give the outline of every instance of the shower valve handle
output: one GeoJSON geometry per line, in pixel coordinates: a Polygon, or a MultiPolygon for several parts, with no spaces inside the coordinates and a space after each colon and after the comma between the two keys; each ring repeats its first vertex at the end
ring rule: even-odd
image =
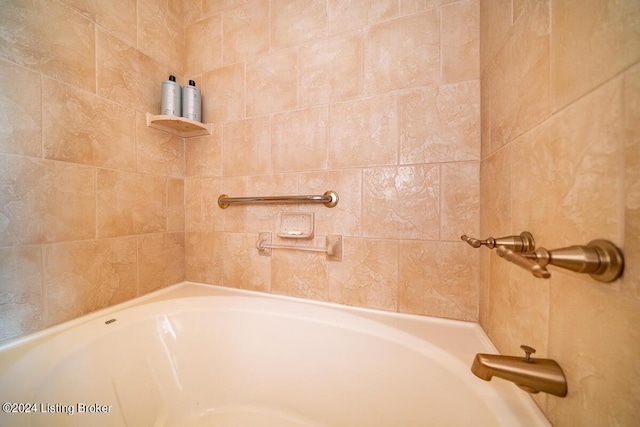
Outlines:
{"type": "Polygon", "coordinates": [[[535,248],[535,244],[534,239],[531,233],[525,231],[518,235],[513,235],[497,238],[490,237],[485,240],[480,240],[463,234],[460,238],[474,248],[478,248],[483,245],[491,249],[499,246],[503,246],[515,252],[532,252],[535,248]]]}
{"type": "Polygon", "coordinates": [[[546,268],[534,261],[516,253],[509,249],[504,246],[499,246],[497,249],[497,254],[501,257],[531,272],[535,277],[542,278],[550,278],[551,276],[550,272],[546,268]]]}

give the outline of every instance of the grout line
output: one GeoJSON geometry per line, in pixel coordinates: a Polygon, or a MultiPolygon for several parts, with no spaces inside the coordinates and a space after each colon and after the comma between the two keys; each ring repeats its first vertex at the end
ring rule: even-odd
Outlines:
{"type": "Polygon", "coordinates": [[[94,197],[94,239],[97,240],[98,238],[98,169],[96,166],[94,169],[93,191],[94,197]]]}
{"type": "Polygon", "coordinates": [[[40,257],[41,277],[40,281],[41,293],[41,300],[42,312],[41,323],[38,329],[43,329],[47,327],[48,321],[48,312],[47,293],[47,289],[46,285],[47,281],[47,270],[45,266],[46,261],[45,256],[45,244],[39,244],[40,257]]]}
{"type": "MultiPolygon", "coordinates": [[[[548,17],[549,29],[549,40],[548,38],[549,46],[549,67],[548,74],[549,94],[548,105],[549,117],[553,116],[554,110],[553,99],[554,99],[553,76],[554,63],[553,46],[553,31],[552,33],[553,25],[553,8],[551,4],[549,4],[549,13],[548,17]]],[[[525,12],[523,11],[521,15],[525,12]]]]}
{"type": "Polygon", "coordinates": [[[396,167],[404,166],[401,164],[402,152],[402,140],[401,117],[401,108],[400,106],[401,102],[400,98],[402,97],[398,93],[394,94],[395,100],[396,125],[396,164],[395,162],[396,167]]]}
{"type": "Polygon", "coordinates": [[[140,249],[140,244],[139,237],[137,234],[135,237],[135,249],[136,247],[135,254],[136,276],[135,290],[136,296],[140,296],[140,265],[139,261],[140,257],[139,253],[140,249]]]}
{"type": "Polygon", "coordinates": [[[45,131],[44,126],[44,118],[45,100],[45,96],[44,79],[42,73],[38,73],[39,84],[40,88],[40,130],[39,134],[40,138],[40,159],[46,159],[45,140],[44,135],[45,131]]]}
{"type": "Polygon", "coordinates": [[[438,168],[438,172],[439,178],[438,183],[439,187],[438,202],[438,216],[439,222],[438,220],[439,225],[438,230],[438,240],[439,242],[442,236],[443,222],[443,201],[444,197],[443,184],[443,169],[442,163],[437,166],[438,168]]]}
{"type": "Polygon", "coordinates": [[[443,57],[443,15],[442,10],[444,6],[438,7],[439,29],[439,60],[439,80],[438,85],[444,84],[443,57]]]}
{"type": "Polygon", "coordinates": [[[99,71],[98,56],[98,26],[95,22],[94,25],[94,65],[95,77],[94,88],[94,92],[97,96],[98,92],[99,82],[98,69],[99,71]]]}

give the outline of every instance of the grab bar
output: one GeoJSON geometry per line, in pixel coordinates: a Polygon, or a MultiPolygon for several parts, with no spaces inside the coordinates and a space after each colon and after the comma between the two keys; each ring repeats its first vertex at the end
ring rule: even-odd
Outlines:
{"type": "Polygon", "coordinates": [[[337,206],[339,199],[338,195],[334,190],[330,190],[321,195],[282,196],[248,197],[230,197],[225,194],[220,195],[218,199],[218,206],[223,209],[226,209],[230,204],[237,203],[322,203],[327,207],[331,208],[337,206]]]}

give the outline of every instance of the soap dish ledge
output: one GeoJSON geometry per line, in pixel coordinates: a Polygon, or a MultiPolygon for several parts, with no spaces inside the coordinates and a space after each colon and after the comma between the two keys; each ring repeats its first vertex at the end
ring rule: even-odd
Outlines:
{"type": "Polygon", "coordinates": [[[167,132],[180,137],[185,138],[212,135],[212,123],[202,123],[182,117],[180,117],[169,115],[154,115],[150,113],[146,113],[147,126],[153,128],[167,132]]]}

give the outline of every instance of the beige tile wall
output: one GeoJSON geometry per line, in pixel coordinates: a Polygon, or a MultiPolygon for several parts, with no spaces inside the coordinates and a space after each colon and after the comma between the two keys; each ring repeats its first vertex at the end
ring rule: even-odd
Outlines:
{"type": "Polygon", "coordinates": [[[479,44],[479,1],[334,0],[230,1],[188,0],[185,4],[185,40],[201,43],[185,47],[185,77],[202,81],[205,121],[214,123],[214,135],[186,141],[185,219],[186,273],[190,280],[373,308],[470,320],[478,320],[479,254],[459,240],[459,235],[479,233],[480,119],[479,44]],[[345,241],[343,262],[328,262],[322,254],[275,250],[271,258],[258,255],[255,245],[260,231],[277,231],[280,211],[309,211],[315,214],[316,238],[306,244],[322,246],[325,234],[341,234],[345,241]],[[217,205],[217,197],[223,193],[235,196],[298,194],[321,194],[332,188],[341,195],[337,208],[312,205],[233,206],[223,211],[217,205]]]}
{"type": "Polygon", "coordinates": [[[623,278],[611,284],[600,284],[593,279],[551,267],[551,280],[537,279],[486,250],[481,256],[480,322],[502,354],[520,354],[519,344],[536,346],[538,355],[558,360],[567,375],[569,392],[566,398],[535,396],[536,401],[555,426],[637,425],[640,421],[640,367],[638,356],[640,352],[640,225],[640,102],[640,3],[634,0],[590,2],[589,7],[577,0],[536,0],[524,1],[482,0],[481,5],[482,121],[481,204],[481,235],[501,235],[529,230],[535,235],[537,246],[553,249],[605,237],[624,249],[626,264],[623,278]]]}
{"type": "Polygon", "coordinates": [[[0,21],[0,326],[0,340],[32,332],[185,279],[184,188],[184,140],[145,127],[145,112],[160,112],[160,83],[170,72],[182,77],[183,61],[181,50],[183,34],[182,1],[128,0],[109,1],[43,0],[30,1],[3,0],[0,21]]]}
{"type": "Polygon", "coordinates": [[[570,380],[566,399],[536,395],[535,400],[556,425],[633,425],[639,420],[640,340],[640,101],[640,5],[634,0],[604,0],[587,8],[577,0],[285,0],[197,0],[155,1],[6,0],[0,22],[0,339],[27,333],[187,278],[191,280],[382,309],[472,320],[478,319],[502,353],[518,353],[521,342],[538,347],[538,355],[558,359],[570,380]],[[526,230],[533,232],[539,245],[553,248],[607,237],[623,248],[627,259],[624,279],[608,285],[552,268],[552,280],[537,280],[486,250],[474,251],[457,240],[462,233],[489,237],[526,230]],[[159,82],[171,73],[194,79],[202,89],[204,121],[215,123],[213,136],[184,141],[145,127],[143,114],[159,110],[159,82]],[[328,232],[344,235],[344,262],[329,262],[316,254],[276,251],[271,258],[259,256],[254,246],[258,231],[276,230],[279,211],[314,211],[318,246],[328,232]],[[338,207],[285,206],[217,208],[217,195],[322,193],[331,187],[342,196],[338,207]]]}

